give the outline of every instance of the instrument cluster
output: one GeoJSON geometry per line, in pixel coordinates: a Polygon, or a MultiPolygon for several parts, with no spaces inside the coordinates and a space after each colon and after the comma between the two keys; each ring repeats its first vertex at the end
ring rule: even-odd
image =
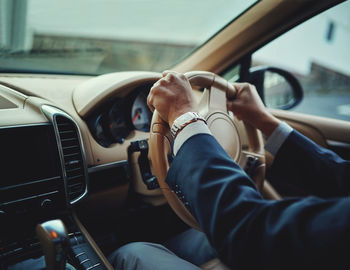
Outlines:
{"type": "Polygon", "coordinates": [[[133,130],[138,130],[146,132],[149,132],[152,115],[152,113],[147,105],[147,98],[151,85],[146,85],[135,89],[127,96],[120,98],[120,97],[113,99],[106,104],[106,103],[93,114],[88,117],[87,123],[91,133],[96,141],[103,147],[109,147],[111,144],[118,143],[122,144],[133,130]]]}

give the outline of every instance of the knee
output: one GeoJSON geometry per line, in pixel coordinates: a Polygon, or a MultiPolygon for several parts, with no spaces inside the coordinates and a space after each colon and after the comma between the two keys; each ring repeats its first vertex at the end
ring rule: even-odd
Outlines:
{"type": "Polygon", "coordinates": [[[113,266],[119,269],[139,269],[143,264],[148,265],[148,260],[152,257],[151,253],[154,253],[154,249],[158,249],[157,244],[142,242],[133,242],[135,243],[130,243],[123,246],[118,249],[109,256],[109,260],[113,266]]]}
{"type": "Polygon", "coordinates": [[[143,247],[143,243],[130,243],[119,248],[115,251],[109,256],[109,259],[113,266],[116,266],[122,264],[120,263],[125,264],[125,262],[129,260],[129,258],[136,257],[139,255],[136,251],[143,247]]]}
{"type": "Polygon", "coordinates": [[[142,256],[144,249],[148,248],[147,247],[147,243],[140,242],[136,242],[134,243],[130,243],[123,246],[116,250],[114,253],[117,257],[127,259],[131,257],[137,257],[142,256]]]}

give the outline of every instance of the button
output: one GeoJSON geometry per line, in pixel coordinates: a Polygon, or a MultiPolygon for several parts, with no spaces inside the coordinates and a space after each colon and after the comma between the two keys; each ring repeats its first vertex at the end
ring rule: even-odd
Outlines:
{"type": "Polygon", "coordinates": [[[29,245],[31,248],[40,246],[40,243],[39,242],[35,242],[33,243],[32,243],[29,245]]]}
{"type": "Polygon", "coordinates": [[[88,255],[84,253],[84,254],[78,257],[77,258],[79,262],[83,263],[87,260],[89,260],[88,256],[86,256],[88,255]]]}
{"type": "Polygon", "coordinates": [[[86,259],[81,261],[80,264],[81,265],[91,260],[88,258],[86,259]]]}
{"type": "Polygon", "coordinates": [[[76,255],[74,256],[77,258],[85,254],[85,252],[82,252],[76,255]]]}
{"type": "Polygon", "coordinates": [[[50,208],[53,206],[53,203],[51,199],[45,199],[41,202],[40,206],[41,204],[41,207],[45,209],[50,208]]]}
{"type": "Polygon", "coordinates": [[[99,263],[96,264],[92,266],[87,268],[86,270],[92,270],[92,269],[97,267],[101,264],[99,263]]]}

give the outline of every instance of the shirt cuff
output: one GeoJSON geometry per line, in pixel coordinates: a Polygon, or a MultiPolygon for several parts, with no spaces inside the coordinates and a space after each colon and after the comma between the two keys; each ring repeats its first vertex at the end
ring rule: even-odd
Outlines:
{"type": "Polygon", "coordinates": [[[265,150],[269,152],[274,156],[275,156],[277,152],[293,130],[294,129],[284,122],[282,122],[273,132],[269,137],[266,142],[265,146],[265,150]]]}
{"type": "Polygon", "coordinates": [[[174,141],[173,150],[174,155],[176,155],[178,151],[181,147],[185,141],[186,141],[191,137],[198,134],[211,134],[211,133],[207,125],[202,121],[198,121],[191,123],[186,126],[179,132],[174,141]]]}

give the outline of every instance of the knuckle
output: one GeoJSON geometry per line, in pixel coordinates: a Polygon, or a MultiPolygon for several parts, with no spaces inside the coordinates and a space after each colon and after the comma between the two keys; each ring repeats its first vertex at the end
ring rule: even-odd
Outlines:
{"type": "Polygon", "coordinates": [[[152,98],[152,94],[150,93],[147,97],[147,104],[151,104],[152,98]]]}
{"type": "Polygon", "coordinates": [[[175,75],[172,73],[168,73],[166,77],[167,77],[168,81],[173,82],[175,79],[175,75]]]}
{"type": "Polygon", "coordinates": [[[251,89],[255,89],[255,86],[253,84],[249,83],[247,83],[247,86],[251,89]]]}
{"type": "Polygon", "coordinates": [[[151,94],[152,96],[155,88],[155,86],[151,86],[153,87],[151,88],[147,97],[147,100],[151,98],[151,94]]]}
{"type": "Polygon", "coordinates": [[[151,95],[150,100],[151,98],[152,100],[154,95],[158,95],[160,90],[159,91],[159,87],[156,87],[152,88],[152,89],[150,93],[150,97],[151,95]]]}
{"type": "Polygon", "coordinates": [[[187,80],[187,78],[182,72],[180,75],[179,73],[179,78],[182,80],[187,80]]]}
{"type": "Polygon", "coordinates": [[[156,88],[159,84],[159,80],[155,82],[151,88],[151,92],[152,90],[152,89],[156,88]]]}
{"type": "MultiPolygon", "coordinates": [[[[162,86],[166,86],[167,85],[167,81],[165,79],[161,79],[159,82],[159,85],[162,86]]],[[[157,89],[158,89],[158,88],[157,87],[157,89]]]]}

